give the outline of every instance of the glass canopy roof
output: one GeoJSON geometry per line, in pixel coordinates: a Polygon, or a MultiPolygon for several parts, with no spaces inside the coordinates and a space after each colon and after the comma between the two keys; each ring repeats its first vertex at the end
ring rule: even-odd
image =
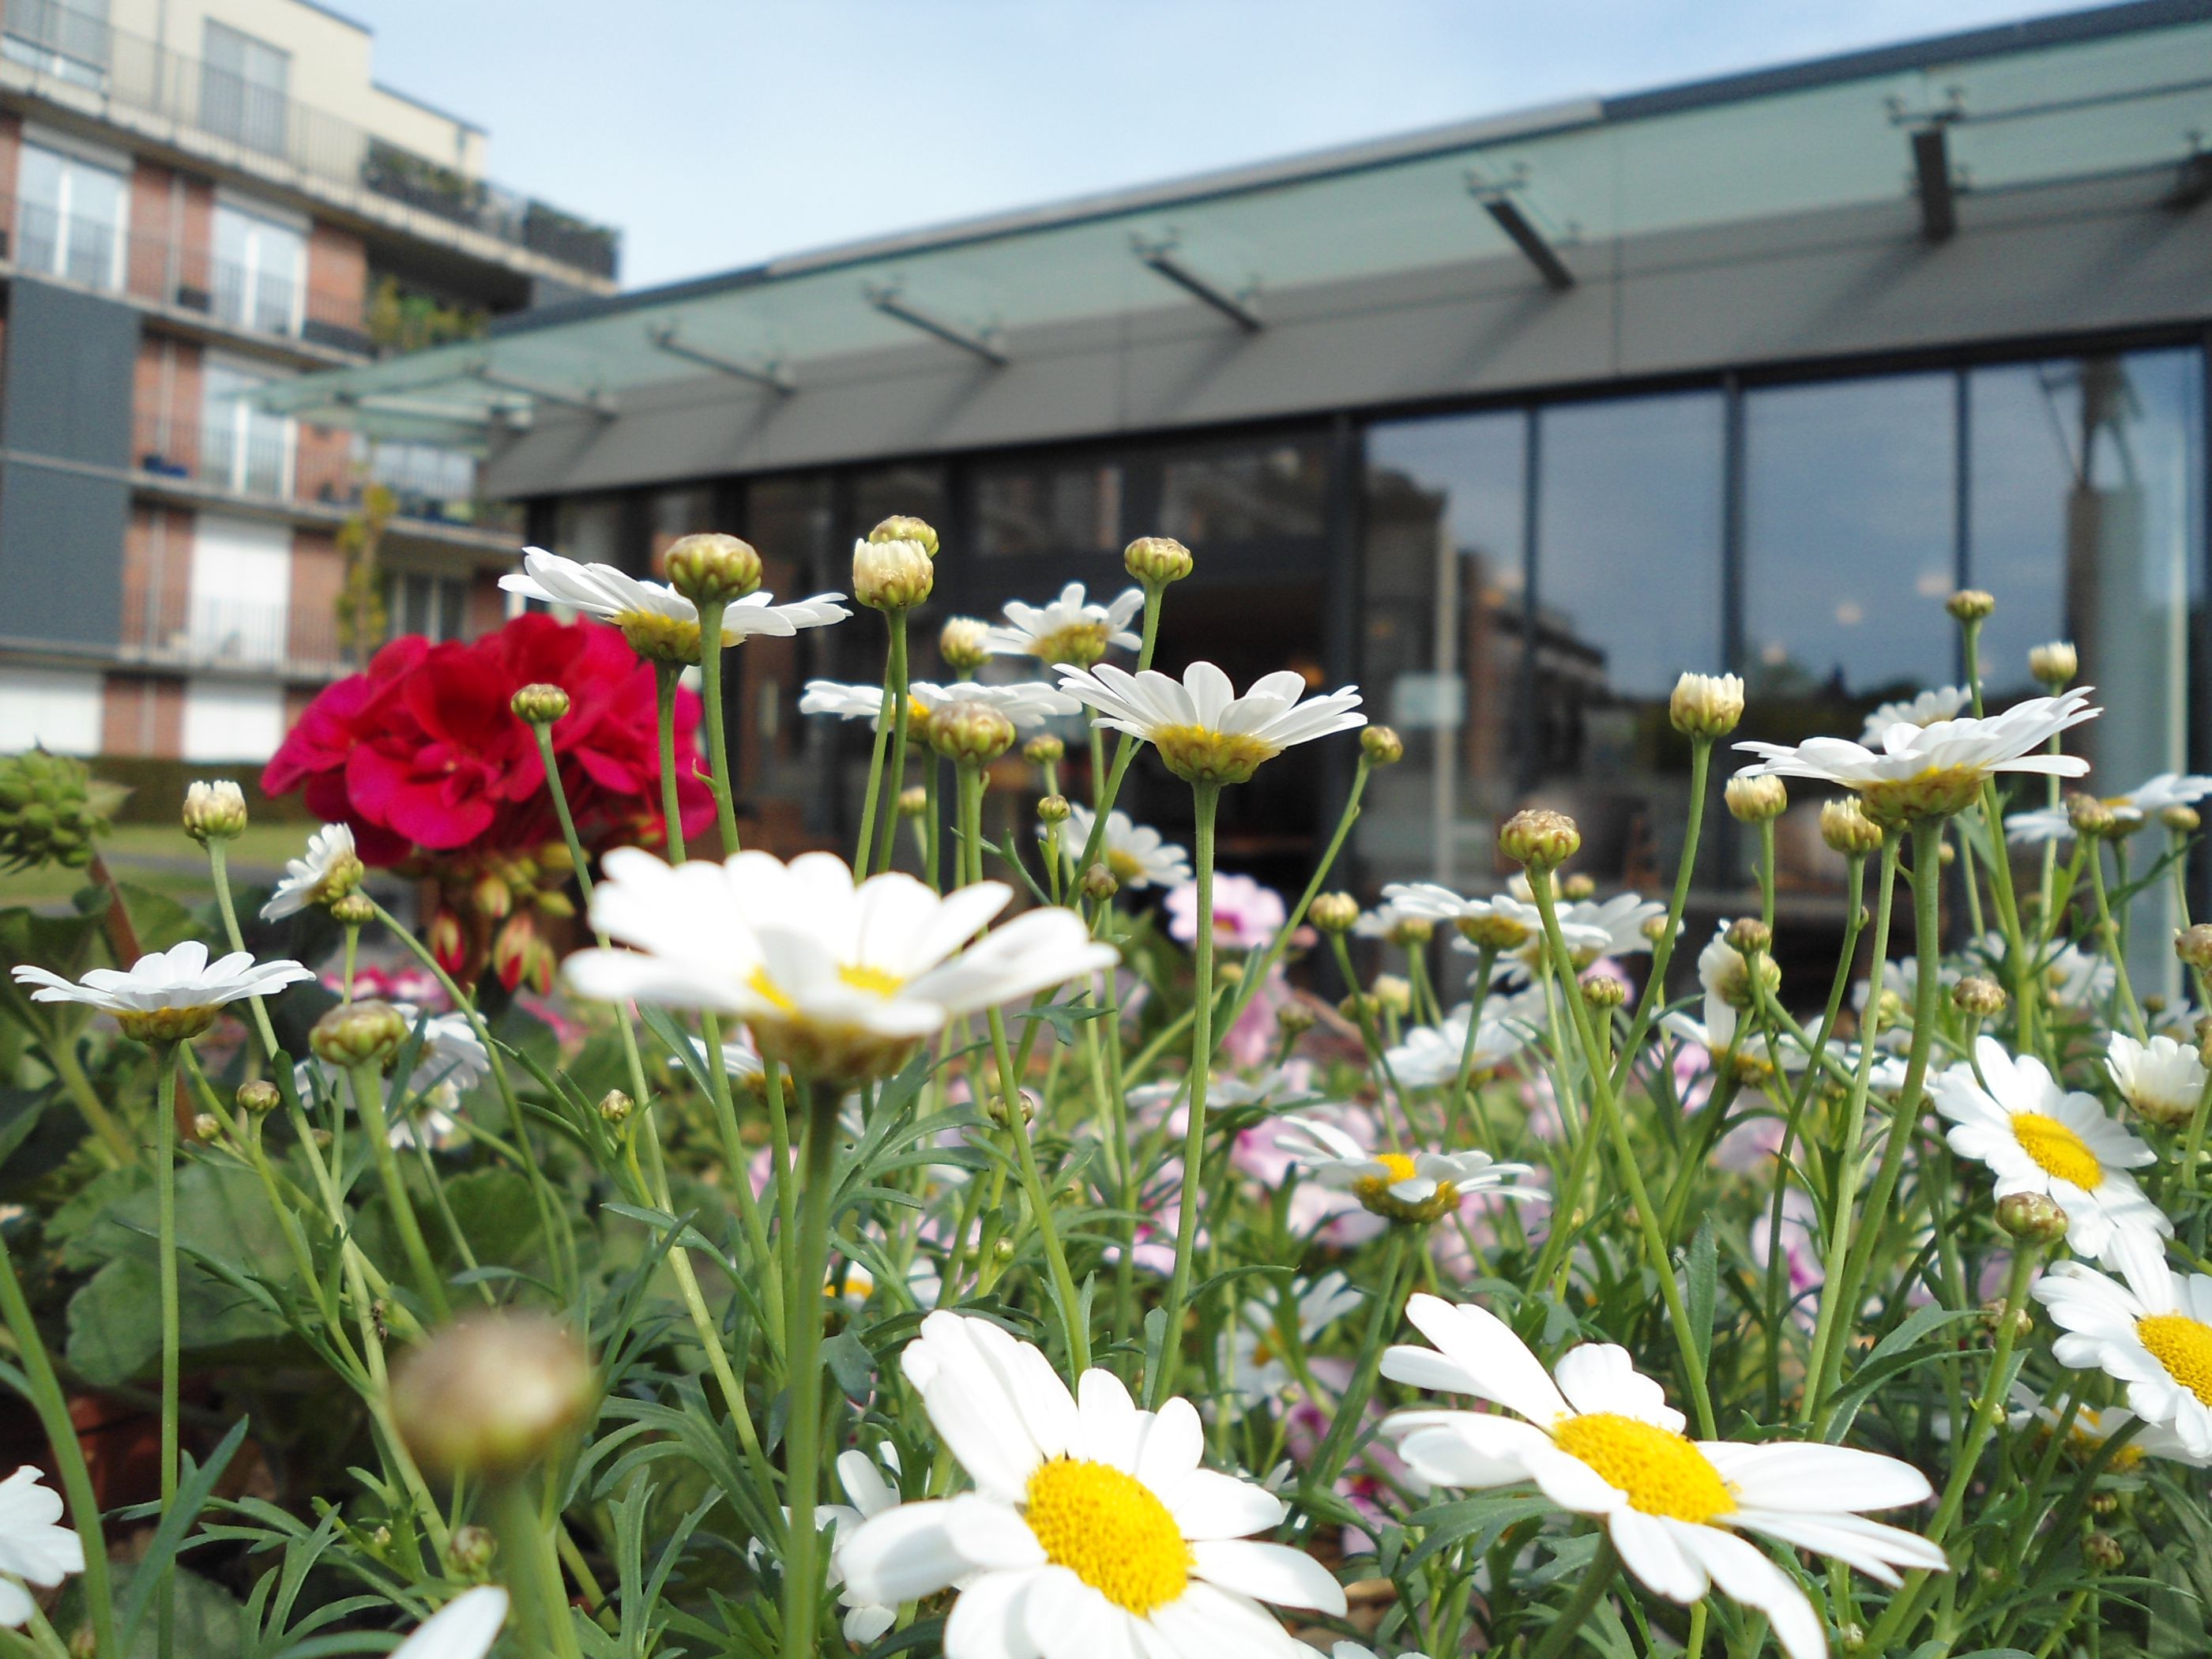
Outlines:
{"type": "Polygon", "coordinates": [[[678,379],[726,376],[779,392],[801,388],[825,359],[931,339],[988,363],[1019,358],[1024,330],[1159,307],[1210,305],[1225,328],[1264,329],[1271,294],[1492,256],[1525,258],[1532,281],[1565,284],[1585,252],[1616,238],[1913,198],[1929,155],[1961,198],[2058,182],[2164,169],[2181,195],[2212,195],[2212,19],[2202,5],[2144,2],[1624,99],[1582,100],[1245,169],[791,257],[726,275],[505,319],[489,338],[288,381],[261,394],[271,410],[392,437],[477,446],[495,422],[524,422],[544,404],[618,416],[626,392],[678,379]]]}

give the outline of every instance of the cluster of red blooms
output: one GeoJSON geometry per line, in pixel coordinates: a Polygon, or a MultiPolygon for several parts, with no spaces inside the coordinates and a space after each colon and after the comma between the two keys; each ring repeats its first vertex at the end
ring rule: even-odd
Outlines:
{"type": "MultiPolygon", "coordinates": [[[[549,986],[556,957],[537,921],[569,915],[568,864],[532,731],[509,707],[515,691],[530,684],[556,684],[569,694],[570,710],[550,728],[563,786],[585,849],[663,841],[654,672],[612,628],[586,621],[567,625],[532,612],[472,642],[434,643],[411,635],[389,642],[361,672],[330,686],[306,709],[264,773],[263,788],[272,795],[301,788],[307,805],[326,820],[349,824],[364,862],[436,879],[441,895],[428,938],[447,971],[471,978],[489,960],[509,989],[526,980],[549,986]]],[[[702,831],[713,819],[712,799],[704,780],[688,767],[678,785],[684,833],[702,831]]],[[[676,709],[677,754],[696,755],[699,698],[679,690],[676,709]]]]}

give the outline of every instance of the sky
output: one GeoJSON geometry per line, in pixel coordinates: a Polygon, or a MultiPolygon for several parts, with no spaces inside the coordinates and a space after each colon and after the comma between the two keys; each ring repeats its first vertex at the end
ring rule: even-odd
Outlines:
{"type": "Polygon", "coordinates": [[[841,242],[1594,94],[1618,94],[2069,9],[2028,0],[337,0],[337,8],[374,28],[378,79],[489,129],[492,178],[623,231],[623,285],[647,287],[841,242]]]}

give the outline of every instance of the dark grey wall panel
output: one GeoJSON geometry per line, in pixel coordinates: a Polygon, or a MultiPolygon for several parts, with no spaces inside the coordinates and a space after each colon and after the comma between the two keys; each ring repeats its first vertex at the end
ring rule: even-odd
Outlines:
{"type": "Polygon", "coordinates": [[[112,646],[119,638],[122,592],[121,556],[129,507],[129,465],[138,314],[125,305],[46,283],[19,278],[10,288],[4,372],[0,374],[0,446],[9,458],[0,467],[0,593],[5,596],[0,635],[112,646]]]}
{"type": "Polygon", "coordinates": [[[1940,246],[1925,244],[1909,201],[1748,222],[1566,249],[1577,285],[1555,295],[1516,256],[1267,295],[1265,329],[1248,336],[1194,302],[1012,334],[1007,366],[994,368],[935,342],[805,366],[799,390],[784,398],[708,375],[626,392],[612,421],[549,410],[499,450],[488,475],[493,494],[524,496],[896,455],[930,453],[1550,389],[1591,388],[1652,377],[2147,327],[2201,325],[2212,318],[2212,204],[2179,214],[2160,204],[2170,172],[1960,198],[1959,234],[1940,246]]]}

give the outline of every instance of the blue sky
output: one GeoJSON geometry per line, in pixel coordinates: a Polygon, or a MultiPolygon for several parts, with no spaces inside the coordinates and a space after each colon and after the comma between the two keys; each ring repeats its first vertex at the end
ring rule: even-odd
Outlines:
{"type": "Polygon", "coordinates": [[[646,286],[841,240],[1297,152],[1589,93],[1618,93],[2071,8],[2019,0],[339,0],[343,9],[375,28],[378,77],[490,129],[494,177],[625,230],[624,283],[646,286]]]}

